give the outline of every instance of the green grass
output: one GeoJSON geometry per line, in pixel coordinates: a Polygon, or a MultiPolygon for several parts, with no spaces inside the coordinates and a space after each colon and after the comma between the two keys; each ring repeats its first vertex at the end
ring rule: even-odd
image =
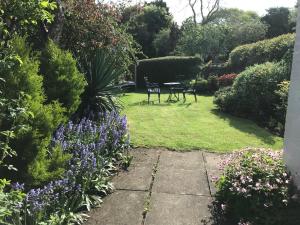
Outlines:
{"type": "MultiPolygon", "coordinates": [[[[219,152],[226,152],[247,147],[261,147],[279,149],[283,148],[283,139],[270,133],[249,120],[239,118],[225,114],[219,112],[213,103],[213,97],[209,96],[198,96],[198,102],[194,103],[193,96],[188,96],[186,103],[180,101],[176,103],[169,103],[165,102],[168,96],[167,94],[163,94],[161,98],[162,100],[161,105],[156,101],[148,105],[146,101],[147,95],[143,93],[130,93],[120,98],[124,105],[123,113],[127,115],[132,145],[140,147],[163,147],[176,150],[193,150],[198,149],[219,152]]],[[[156,100],[157,96],[152,97],[156,100]]]]}

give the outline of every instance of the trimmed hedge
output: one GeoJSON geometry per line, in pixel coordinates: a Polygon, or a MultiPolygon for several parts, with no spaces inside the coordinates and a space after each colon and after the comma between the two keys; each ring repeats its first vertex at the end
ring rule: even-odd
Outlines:
{"type": "Polygon", "coordinates": [[[140,60],[137,69],[137,86],[142,88],[145,84],[144,81],[144,77],[147,76],[150,82],[155,82],[161,84],[166,82],[170,82],[177,81],[178,76],[183,76],[183,79],[189,79],[195,77],[200,70],[201,60],[199,57],[185,57],[167,56],[169,57],[154,58],[150,59],[140,60]]]}
{"type": "Polygon", "coordinates": [[[295,40],[295,34],[285,34],[272,39],[269,39],[250,44],[243,45],[236,48],[230,53],[229,60],[229,65],[234,71],[239,72],[243,70],[247,67],[255,64],[259,64],[272,61],[280,61],[288,51],[293,51],[295,40]]]}

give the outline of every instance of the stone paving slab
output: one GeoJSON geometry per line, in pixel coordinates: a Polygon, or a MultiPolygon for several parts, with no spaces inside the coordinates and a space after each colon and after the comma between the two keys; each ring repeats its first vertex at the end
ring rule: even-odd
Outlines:
{"type": "Polygon", "coordinates": [[[204,164],[202,154],[201,152],[179,152],[167,151],[163,151],[161,152],[159,168],[176,168],[181,169],[192,170],[196,169],[196,170],[200,169],[204,169],[204,164]]]}
{"type": "Polygon", "coordinates": [[[111,195],[105,198],[101,208],[97,208],[92,210],[89,214],[90,218],[84,225],[141,225],[143,217],[142,217],[144,202],[147,196],[147,192],[135,191],[116,191],[111,195]]]}
{"type": "Polygon", "coordinates": [[[117,176],[112,179],[112,182],[117,190],[134,190],[145,191],[149,190],[152,178],[152,175],[153,165],[150,164],[145,167],[131,167],[126,171],[121,171],[117,176]]]}
{"type": "Polygon", "coordinates": [[[202,195],[209,196],[210,194],[209,188],[205,171],[200,169],[191,170],[179,169],[173,167],[169,168],[162,168],[158,167],[158,170],[155,179],[153,187],[153,192],[180,194],[202,195]]]}
{"type": "Polygon", "coordinates": [[[208,207],[211,201],[210,190],[214,193],[213,185],[208,178],[220,172],[217,168],[218,163],[224,155],[219,155],[200,152],[174,152],[162,150],[140,149],[135,149],[130,152],[134,156],[132,164],[129,168],[128,172],[120,172],[117,176],[112,179],[117,191],[105,198],[101,208],[95,209],[89,214],[91,218],[85,225],[205,225],[210,225],[209,218],[211,216],[208,207]],[[150,209],[143,220],[143,214],[145,203],[150,200],[150,209]],[[156,175],[153,168],[158,161],[156,175]],[[153,172],[155,174],[153,186],[151,186],[153,172]],[[206,224],[203,220],[207,221],[206,224]]]}
{"type": "Polygon", "coordinates": [[[209,213],[208,206],[211,200],[209,197],[198,196],[184,195],[178,195],[162,193],[153,193],[152,196],[150,206],[150,210],[147,215],[145,225],[197,225],[210,224],[208,223],[203,223],[203,220],[209,220],[209,213]]]}
{"type": "Polygon", "coordinates": [[[132,163],[131,163],[130,167],[149,167],[149,166],[153,167],[153,165],[157,162],[158,156],[161,151],[160,150],[156,150],[140,148],[138,149],[134,149],[130,151],[130,153],[133,157],[132,163]]]}

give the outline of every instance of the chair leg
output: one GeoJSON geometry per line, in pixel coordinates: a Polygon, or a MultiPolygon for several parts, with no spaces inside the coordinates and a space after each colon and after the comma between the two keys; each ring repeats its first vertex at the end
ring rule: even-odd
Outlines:
{"type": "Polygon", "coordinates": [[[148,105],[150,102],[150,92],[148,92],[148,105]]]}
{"type": "Polygon", "coordinates": [[[185,93],[183,91],[183,98],[185,102],[186,100],[185,93]]]}
{"type": "Polygon", "coordinates": [[[196,102],[197,102],[197,98],[196,93],[194,93],[195,101],[196,102]]]}
{"type": "Polygon", "coordinates": [[[158,93],[158,98],[160,104],[160,93],[158,93]]]}

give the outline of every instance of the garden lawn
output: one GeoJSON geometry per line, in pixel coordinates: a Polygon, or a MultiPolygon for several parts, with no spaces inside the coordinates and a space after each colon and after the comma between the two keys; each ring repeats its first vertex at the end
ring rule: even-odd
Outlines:
{"type": "Polygon", "coordinates": [[[185,104],[182,100],[176,103],[167,103],[168,94],[162,94],[161,99],[161,104],[158,103],[157,96],[151,96],[154,102],[147,104],[147,94],[143,93],[129,93],[120,98],[124,106],[123,113],[127,115],[132,144],[136,147],[163,147],[176,150],[196,150],[194,149],[208,150],[216,152],[226,152],[247,147],[262,147],[276,149],[281,149],[283,146],[283,139],[272,134],[257,125],[252,121],[235,117],[219,112],[213,102],[213,97],[209,96],[198,96],[198,103],[194,102],[193,96],[189,95],[185,104]]]}

